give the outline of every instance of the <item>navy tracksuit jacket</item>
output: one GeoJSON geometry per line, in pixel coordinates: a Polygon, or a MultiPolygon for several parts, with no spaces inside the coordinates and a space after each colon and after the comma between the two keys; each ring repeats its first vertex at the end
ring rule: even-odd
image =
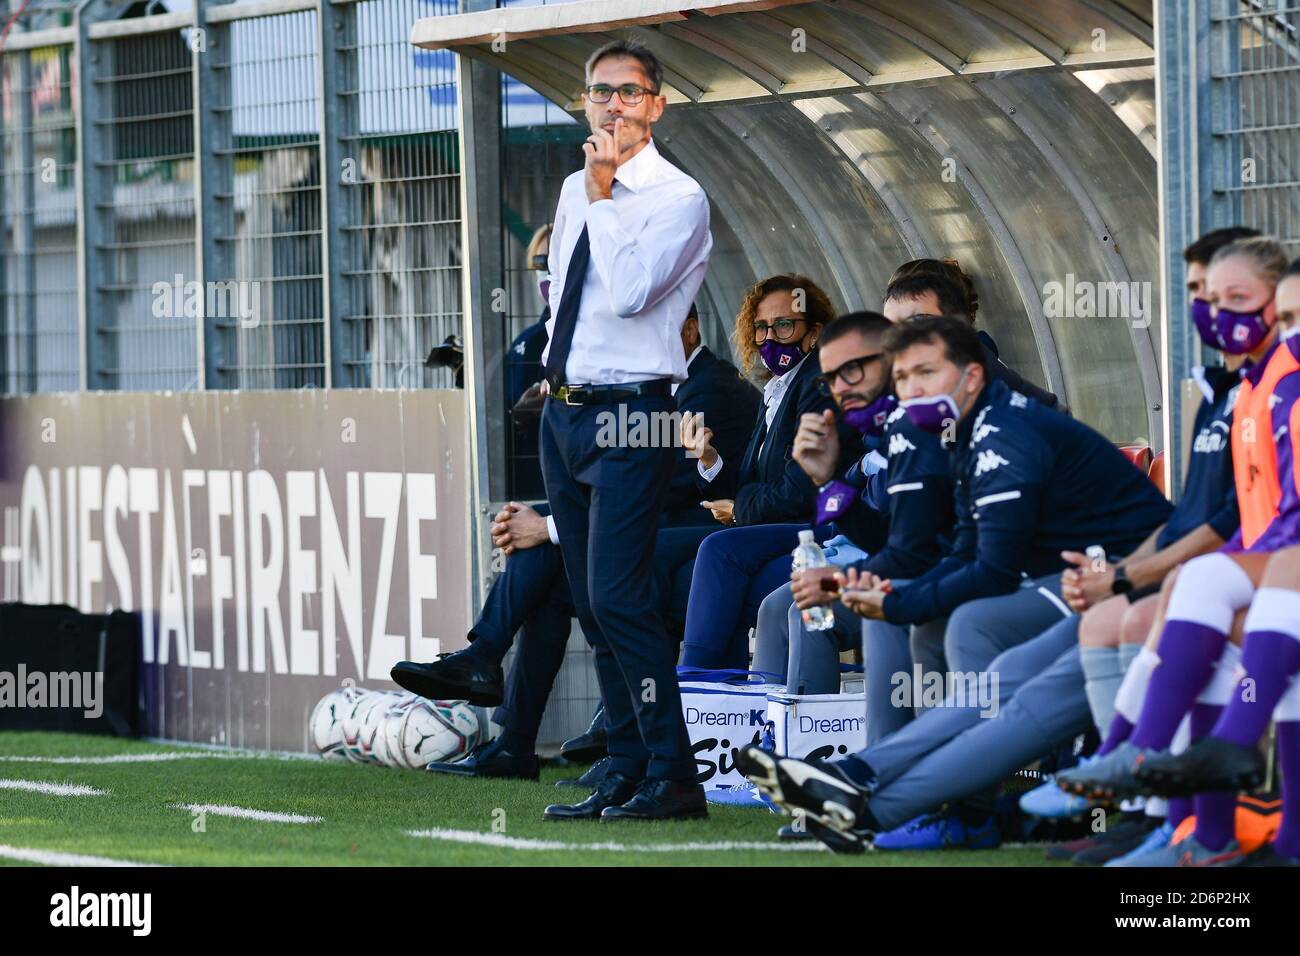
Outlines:
{"type": "Polygon", "coordinates": [[[994,378],[979,395],[969,414],[958,424],[955,445],[949,452],[956,495],[957,528],[952,552],[926,574],[888,594],[883,603],[885,619],[898,624],[912,624],[942,618],[967,601],[1014,592],[1023,577],[1035,578],[1063,569],[1062,551],[1101,545],[1112,558],[1124,557],[1168,519],[1173,508],[1151,481],[1102,435],[1079,421],[1044,406],[994,378]]]}

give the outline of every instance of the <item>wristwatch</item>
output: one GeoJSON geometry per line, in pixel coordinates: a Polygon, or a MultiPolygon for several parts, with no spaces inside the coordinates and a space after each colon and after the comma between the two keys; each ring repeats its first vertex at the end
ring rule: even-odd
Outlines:
{"type": "Polygon", "coordinates": [[[1127,576],[1126,568],[1122,565],[1115,568],[1111,588],[1112,594],[1117,595],[1125,594],[1133,590],[1133,584],[1127,576]]]}

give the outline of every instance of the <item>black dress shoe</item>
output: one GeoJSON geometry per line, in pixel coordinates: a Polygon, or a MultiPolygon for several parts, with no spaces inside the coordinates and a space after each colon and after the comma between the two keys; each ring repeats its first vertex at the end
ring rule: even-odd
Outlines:
{"type": "Polygon", "coordinates": [[[620,805],[610,806],[601,813],[600,821],[691,819],[705,818],[709,815],[703,787],[693,782],[662,780],[646,780],[630,799],[620,805]]]}
{"type": "Polygon", "coordinates": [[[434,762],[425,767],[428,772],[487,778],[503,778],[535,780],[539,778],[540,761],[535,753],[524,754],[507,752],[500,745],[500,740],[495,740],[475,748],[463,759],[453,762],[434,762]]]}
{"type": "Polygon", "coordinates": [[[1170,797],[1189,796],[1204,792],[1237,791],[1253,791],[1263,783],[1267,763],[1258,748],[1243,746],[1215,736],[1202,736],[1177,755],[1164,752],[1148,756],[1134,772],[1137,779],[1154,793],[1170,797]]]}
{"type": "Polygon", "coordinates": [[[607,756],[598,760],[585,772],[579,778],[568,778],[559,780],[556,785],[558,788],[571,787],[577,787],[590,791],[595,789],[604,778],[612,759],[607,756]]]}
{"type": "Polygon", "coordinates": [[[543,815],[545,820],[600,819],[603,810],[613,807],[617,807],[630,799],[637,792],[638,782],[619,772],[611,772],[606,774],[598,787],[586,800],[574,805],[551,805],[546,808],[543,815]]]}
{"type": "Polygon", "coordinates": [[[602,703],[597,709],[587,730],[576,737],[566,741],[561,745],[560,752],[562,756],[575,762],[589,762],[596,761],[608,755],[608,741],[605,723],[605,710],[602,703]]]}
{"type": "Polygon", "coordinates": [[[482,659],[484,655],[467,648],[460,651],[438,655],[438,659],[430,663],[399,661],[391,670],[391,679],[403,688],[428,699],[463,700],[478,706],[499,706],[504,700],[504,676],[500,664],[482,659]]]}

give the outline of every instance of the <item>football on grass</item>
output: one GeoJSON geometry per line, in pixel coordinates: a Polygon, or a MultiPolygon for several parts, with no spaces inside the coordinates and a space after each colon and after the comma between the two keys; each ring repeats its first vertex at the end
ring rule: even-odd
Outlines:
{"type": "Polygon", "coordinates": [[[429,763],[454,761],[461,758],[486,738],[487,724],[484,712],[464,701],[434,701],[423,699],[406,709],[401,721],[399,737],[401,760],[411,769],[424,769],[429,763]]]}

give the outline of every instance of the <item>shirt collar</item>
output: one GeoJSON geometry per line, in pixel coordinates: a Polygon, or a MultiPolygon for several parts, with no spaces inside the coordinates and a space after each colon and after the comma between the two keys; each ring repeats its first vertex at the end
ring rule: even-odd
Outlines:
{"type": "Polygon", "coordinates": [[[637,154],[617,167],[614,178],[635,193],[650,181],[654,173],[659,155],[652,137],[637,154]]]}
{"type": "Polygon", "coordinates": [[[804,355],[784,375],[771,377],[765,384],[763,398],[765,404],[770,404],[773,396],[783,393],[799,367],[808,356],[804,355]]]}
{"type": "Polygon", "coordinates": [[[697,346],[687,359],[686,364],[686,368],[689,370],[691,364],[703,349],[703,344],[697,346]]]}

